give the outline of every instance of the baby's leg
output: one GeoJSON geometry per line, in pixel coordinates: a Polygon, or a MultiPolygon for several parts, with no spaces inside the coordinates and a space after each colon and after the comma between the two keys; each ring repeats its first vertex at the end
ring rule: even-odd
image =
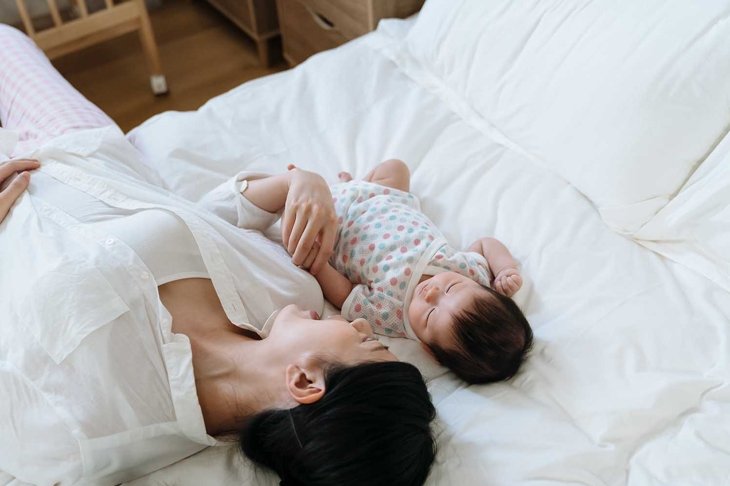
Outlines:
{"type": "Polygon", "coordinates": [[[25,35],[16,29],[0,24],[0,121],[3,127],[19,132],[20,140],[25,148],[32,148],[51,138],[73,130],[106,126],[115,124],[110,118],[73,88],[54,68],[40,49],[25,35]]]}
{"type": "Polygon", "coordinates": [[[377,166],[364,177],[364,180],[385,186],[401,190],[405,192],[409,192],[410,186],[410,172],[408,166],[402,161],[398,159],[390,159],[383,162],[377,166]]]}

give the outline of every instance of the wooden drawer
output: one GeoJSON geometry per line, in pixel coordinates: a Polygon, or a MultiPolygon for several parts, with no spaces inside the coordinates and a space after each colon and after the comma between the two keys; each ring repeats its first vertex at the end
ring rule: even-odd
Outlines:
{"type": "Polygon", "coordinates": [[[319,14],[308,5],[299,0],[277,0],[280,29],[282,33],[284,56],[290,64],[298,64],[317,52],[333,48],[346,42],[350,39],[342,34],[337,25],[333,24],[331,20],[319,14]]]}
{"type": "Polygon", "coordinates": [[[418,11],[425,0],[300,0],[327,21],[336,27],[339,32],[349,39],[354,39],[375,29],[380,19],[391,17],[406,17],[418,11]]]}
{"type": "Polygon", "coordinates": [[[356,0],[300,0],[313,11],[326,21],[335,26],[342,35],[349,39],[353,39],[374,29],[370,27],[370,1],[356,0]]]}

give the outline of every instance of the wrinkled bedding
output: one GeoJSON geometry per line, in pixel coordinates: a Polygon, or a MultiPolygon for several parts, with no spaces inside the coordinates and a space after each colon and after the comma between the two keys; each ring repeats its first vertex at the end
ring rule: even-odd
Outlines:
{"type": "MultiPolygon", "coordinates": [[[[412,21],[383,21],[377,31],[337,49],[317,55],[298,68],[251,82],[211,100],[196,112],[158,114],[128,134],[171,190],[193,200],[240,169],[282,172],[289,162],[320,172],[333,182],[341,169],[361,176],[377,162],[393,157],[405,160],[412,170],[412,191],[421,198],[423,210],[440,226],[453,244],[463,247],[479,236],[493,235],[503,241],[521,263],[526,283],[515,298],[532,324],[537,342],[523,370],[508,383],[469,387],[428,360],[412,342],[392,340],[398,357],[415,362],[425,374],[438,411],[439,457],[427,484],[501,485],[540,484],[622,485],[671,484],[722,485],[730,478],[730,298],[727,265],[727,165],[715,161],[687,176],[686,187],[698,195],[679,193],[637,234],[610,227],[595,200],[561,172],[538,160],[526,148],[469,109],[469,104],[454,98],[420,68],[406,41],[412,21]],[[704,236],[698,239],[693,227],[700,226],[704,236]],[[694,202],[692,207],[681,205],[683,197],[694,202]]],[[[129,484],[278,484],[275,477],[240,458],[234,446],[210,449],[129,484]]]]}
{"type": "MultiPolygon", "coordinates": [[[[469,387],[432,362],[413,341],[392,339],[393,352],[421,368],[438,411],[438,458],[427,485],[725,485],[730,481],[730,137],[728,1],[714,0],[695,5],[675,0],[560,2],[556,0],[429,0],[417,19],[383,21],[376,32],[316,56],[294,69],[250,82],[211,100],[195,112],[169,112],[157,115],[127,134],[169,189],[193,201],[241,169],[281,173],[289,162],[321,173],[333,183],[341,169],[361,176],[381,160],[400,157],[412,168],[412,190],[453,245],[464,247],[480,236],[495,236],[505,243],[521,263],[525,284],[514,298],[533,325],[536,346],[521,372],[507,383],[469,387]],[[588,62],[595,70],[580,71],[588,62]]],[[[212,447],[128,485],[277,485],[276,476],[249,463],[234,446],[212,447]]],[[[21,485],[0,471],[0,485],[21,485]]]]}

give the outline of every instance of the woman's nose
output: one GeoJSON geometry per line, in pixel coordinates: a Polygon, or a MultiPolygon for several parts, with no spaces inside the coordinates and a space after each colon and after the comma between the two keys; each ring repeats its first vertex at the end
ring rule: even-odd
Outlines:
{"type": "Polygon", "coordinates": [[[374,334],[372,328],[372,327],[368,321],[362,318],[357,318],[359,319],[354,320],[351,324],[356,330],[369,336],[371,336],[374,334]]]}

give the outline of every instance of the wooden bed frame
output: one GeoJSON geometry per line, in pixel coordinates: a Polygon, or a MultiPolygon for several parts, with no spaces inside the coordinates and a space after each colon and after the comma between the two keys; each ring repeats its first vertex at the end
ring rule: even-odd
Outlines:
{"type": "Polygon", "coordinates": [[[104,0],[105,4],[102,9],[89,13],[85,0],[70,0],[78,9],[79,17],[64,23],[56,0],[46,0],[53,22],[53,27],[36,32],[24,0],[15,0],[26,32],[46,54],[51,59],[136,30],[139,34],[147,67],[150,74],[150,82],[153,93],[157,95],[168,92],[166,80],[161,67],[157,46],[144,0],[132,0],[115,3],[115,0],[104,0]]]}

